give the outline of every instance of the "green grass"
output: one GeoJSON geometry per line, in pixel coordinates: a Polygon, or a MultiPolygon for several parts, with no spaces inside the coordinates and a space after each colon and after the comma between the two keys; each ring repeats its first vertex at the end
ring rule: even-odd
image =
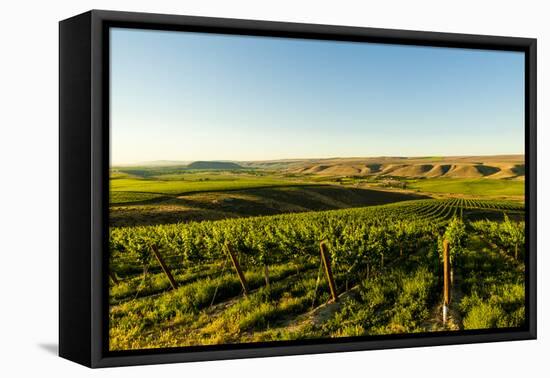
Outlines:
{"type": "Polygon", "coordinates": [[[136,192],[128,191],[130,192],[122,191],[112,191],[110,194],[110,202],[113,204],[120,204],[137,202],[146,201],[158,198],[165,196],[164,194],[158,193],[136,192]]]}
{"type": "Polygon", "coordinates": [[[464,329],[482,329],[508,327],[522,327],[525,321],[525,288],[522,282],[513,284],[506,284],[492,287],[490,292],[487,298],[482,298],[476,291],[470,296],[464,298],[461,303],[461,310],[466,313],[463,321],[464,329]]]}
{"type": "Polygon", "coordinates": [[[110,179],[113,180],[122,178],[126,178],[130,177],[129,174],[122,172],[115,171],[111,171],[110,174],[110,179]]]}
{"type": "Polygon", "coordinates": [[[525,266],[486,242],[480,235],[471,234],[465,242],[463,251],[453,260],[454,286],[451,304],[456,328],[445,328],[438,317],[442,292],[437,244],[426,247],[410,245],[403,256],[390,258],[384,267],[369,274],[364,271],[351,279],[348,293],[343,293],[348,286],[349,270],[333,259],[333,270],[337,291],[342,294],[336,304],[325,306],[329,296],[328,285],[320,267],[318,258],[293,258],[269,266],[270,287],[265,286],[263,267],[248,265],[245,258],[241,260],[249,290],[249,296],[243,297],[240,281],[228,261],[211,264],[190,264],[174,263],[173,273],[179,287],[175,290],[170,290],[169,282],[158,266],[152,266],[145,280],[138,270],[119,276],[120,282],[110,284],[109,335],[110,350],[117,350],[219,344],[396,334],[447,330],[519,327],[525,324],[525,266]]]}
{"type": "Polygon", "coordinates": [[[416,189],[426,192],[439,193],[463,194],[485,196],[519,196],[524,195],[525,185],[524,181],[501,180],[491,179],[460,179],[437,178],[433,179],[418,180],[410,183],[407,188],[416,189]]]}
{"type": "Polygon", "coordinates": [[[165,194],[178,194],[208,191],[230,190],[280,185],[288,185],[289,181],[273,179],[265,179],[221,179],[204,181],[170,180],[165,181],[157,180],[131,179],[119,179],[111,182],[111,191],[160,193],[165,194]]]}
{"type": "Polygon", "coordinates": [[[210,344],[236,342],[248,331],[269,327],[270,323],[285,315],[302,312],[311,302],[310,294],[316,282],[310,277],[316,273],[315,266],[306,264],[300,267],[302,274],[292,278],[296,271],[296,264],[285,264],[271,267],[270,274],[272,281],[271,289],[263,288],[263,271],[259,269],[249,271],[245,274],[251,293],[247,298],[240,296],[241,288],[240,283],[231,270],[212,278],[201,278],[173,291],[169,291],[160,296],[145,297],[123,302],[110,308],[110,348],[114,350],[204,344],[210,344]],[[210,311],[210,304],[222,302],[233,297],[234,302],[220,311],[210,311]],[[302,282],[307,280],[307,286],[302,282]]]}
{"type": "Polygon", "coordinates": [[[430,310],[436,303],[437,277],[429,269],[430,262],[427,254],[419,256],[413,256],[394,267],[379,275],[369,279],[364,279],[360,284],[357,294],[345,302],[342,307],[334,316],[320,327],[320,336],[343,337],[370,335],[409,333],[425,331],[424,321],[430,317],[430,310]]]}
{"type": "Polygon", "coordinates": [[[469,245],[457,269],[461,276],[461,289],[466,294],[461,300],[458,306],[462,316],[464,329],[480,329],[523,326],[525,322],[525,286],[524,282],[525,268],[523,262],[516,261],[505,256],[502,251],[495,251],[478,237],[470,237],[469,245]]]}
{"type": "Polygon", "coordinates": [[[147,200],[164,196],[173,196],[192,193],[215,191],[223,191],[280,186],[305,185],[297,181],[272,177],[257,177],[245,175],[221,175],[189,174],[182,177],[172,177],[165,179],[118,178],[110,181],[111,197],[111,203],[116,204],[127,203],[147,200]]]}

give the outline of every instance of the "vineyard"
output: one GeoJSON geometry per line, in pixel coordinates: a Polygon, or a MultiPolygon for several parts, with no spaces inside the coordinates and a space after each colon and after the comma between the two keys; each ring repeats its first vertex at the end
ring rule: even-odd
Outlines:
{"type": "Polygon", "coordinates": [[[525,240],[524,205],[519,202],[455,198],[404,201],[380,206],[152,226],[111,228],[110,237],[110,350],[332,337],[520,326],[524,320],[524,248],[525,240]],[[451,283],[449,319],[440,319],[444,276],[444,244],[448,245],[451,283]]]}

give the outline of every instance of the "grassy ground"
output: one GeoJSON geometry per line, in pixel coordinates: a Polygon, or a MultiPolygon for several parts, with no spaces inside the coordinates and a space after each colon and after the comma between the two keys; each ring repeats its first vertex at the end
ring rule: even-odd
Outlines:
{"type": "MultiPolygon", "coordinates": [[[[337,185],[294,185],[290,186],[278,186],[266,188],[250,188],[242,190],[189,193],[181,196],[152,195],[150,203],[116,204],[111,206],[110,220],[112,225],[117,226],[150,225],[205,220],[216,220],[229,218],[324,210],[341,209],[345,208],[378,205],[414,199],[428,198],[416,194],[412,194],[373,190],[337,185]]],[[[117,196],[119,192],[113,192],[111,196],[117,196]]],[[[130,198],[137,198],[130,197],[130,193],[123,193],[130,198]]]]}
{"type": "Polygon", "coordinates": [[[413,181],[408,184],[408,188],[412,189],[416,189],[424,192],[439,193],[464,194],[482,196],[520,196],[524,195],[525,189],[525,181],[516,180],[506,180],[480,179],[462,179],[436,178],[434,179],[426,179],[413,181]]]}
{"type": "Polygon", "coordinates": [[[472,237],[455,273],[455,293],[451,308],[453,316],[452,324],[443,325],[440,314],[441,284],[434,263],[434,251],[420,250],[388,264],[387,268],[375,275],[365,277],[343,294],[343,277],[336,282],[341,294],[337,303],[328,303],[328,287],[323,277],[318,284],[318,261],[273,265],[270,270],[271,285],[268,289],[264,283],[262,269],[252,268],[246,269],[246,277],[252,291],[248,297],[242,297],[240,283],[231,268],[211,266],[186,272],[176,272],[176,279],[182,286],[176,290],[164,292],[168,287],[168,282],[161,272],[154,274],[146,286],[139,277],[111,287],[110,330],[110,348],[117,350],[235,343],[395,334],[464,329],[475,329],[522,326],[525,318],[524,307],[523,264],[510,260],[509,256],[491,248],[476,237],[472,237]]]}
{"type": "Polygon", "coordinates": [[[111,224],[116,226],[146,225],[206,220],[215,220],[228,218],[335,209],[376,205],[418,198],[420,193],[435,197],[458,195],[487,198],[502,197],[519,198],[524,192],[524,182],[517,180],[459,179],[440,178],[415,180],[398,178],[354,177],[321,177],[303,174],[289,176],[273,170],[239,171],[157,171],[150,169],[144,171],[142,176],[131,175],[127,172],[112,172],[111,182],[111,224]]]}
{"type": "Polygon", "coordinates": [[[521,327],[525,321],[525,267],[522,261],[516,261],[503,251],[499,251],[486,243],[480,237],[475,236],[470,238],[468,246],[457,270],[461,277],[459,289],[466,294],[456,305],[461,313],[463,329],[482,329],[504,327],[521,327]]]}
{"type": "Polygon", "coordinates": [[[171,196],[210,191],[226,191],[252,188],[256,188],[280,186],[305,185],[302,183],[282,178],[272,177],[261,177],[228,174],[226,175],[205,175],[203,174],[197,175],[188,174],[183,176],[169,176],[165,179],[155,178],[119,178],[111,180],[111,203],[116,204],[150,200],[152,198],[156,198],[166,196],[171,196]]]}
{"type": "MultiPolygon", "coordinates": [[[[328,286],[324,279],[319,280],[319,260],[301,260],[270,266],[270,288],[265,286],[263,269],[243,266],[251,292],[248,297],[242,297],[240,283],[230,265],[222,262],[186,267],[177,262],[173,272],[179,288],[170,292],[168,280],[157,266],[144,275],[138,270],[129,272],[126,277],[110,286],[110,348],[116,350],[195,345],[356,336],[436,331],[446,329],[439,318],[441,290],[438,270],[433,265],[433,251],[413,250],[405,259],[388,263],[381,273],[356,280],[336,303],[328,304],[328,286]]],[[[325,184],[316,177],[297,174],[290,178],[276,173],[233,172],[184,172],[174,169],[159,176],[156,171],[147,170],[140,176],[126,172],[114,172],[111,178],[111,224],[115,226],[157,224],[334,209],[375,205],[419,198],[417,194],[397,189],[393,191],[367,189],[359,185],[370,185],[372,178],[358,179],[350,178],[325,184]]],[[[461,293],[453,305],[457,330],[517,326],[524,322],[524,267],[475,237],[470,239],[464,257],[456,271],[455,286],[461,293]]],[[[434,178],[418,180],[396,179],[398,183],[407,182],[407,188],[440,196],[447,194],[460,194],[479,197],[520,196],[524,194],[524,182],[519,180],[459,179],[434,178]]],[[[488,218],[497,211],[487,209],[464,211],[465,219],[488,218]]],[[[344,286],[345,274],[335,277],[341,293],[344,286]]],[[[322,181],[341,179],[324,177],[322,181]]]]}

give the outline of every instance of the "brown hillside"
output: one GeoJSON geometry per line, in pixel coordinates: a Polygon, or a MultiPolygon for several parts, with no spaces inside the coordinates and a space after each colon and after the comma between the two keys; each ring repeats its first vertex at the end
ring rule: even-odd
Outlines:
{"type": "Polygon", "coordinates": [[[417,164],[413,165],[410,165],[395,169],[390,174],[394,176],[405,177],[412,177],[410,178],[419,177],[425,177],[427,173],[433,169],[434,165],[424,164],[417,164]]]}
{"type": "Polygon", "coordinates": [[[449,171],[443,177],[454,178],[473,178],[481,177],[485,176],[479,171],[475,165],[453,165],[449,171]]]}
{"type": "MultiPolygon", "coordinates": [[[[286,166],[284,160],[279,163],[272,162],[268,164],[283,164],[286,172],[298,174],[310,174],[332,176],[392,176],[412,178],[435,178],[439,177],[458,178],[522,179],[525,174],[524,155],[501,155],[499,156],[473,156],[441,157],[387,157],[311,159],[294,160],[286,166]]],[[[258,163],[249,162],[248,165],[254,165],[260,167],[264,167],[266,163],[256,162],[258,163]]]]}
{"type": "Polygon", "coordinates": [[[425,174],[424,176],[429,178],[434,177],[440,177],[444,175],[450,170],[451,166],[451,165],[446,164],[440,165],[442,164],[436,164],[438,165],[434,165],[432,169],[425,174]]]}
{"type": "Polygon", "coordinates": [[[332,175],[341,176],[349,176],[360,175],[361,173],[361,168],[356,167],[351,165],[334,165],[323,170],[322,174],[327,175],[329,175],[334,176],[332,175]]]}

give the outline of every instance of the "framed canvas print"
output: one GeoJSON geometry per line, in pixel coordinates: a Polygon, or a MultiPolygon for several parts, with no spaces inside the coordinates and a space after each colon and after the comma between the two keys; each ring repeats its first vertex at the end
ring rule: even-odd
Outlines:
{"type": "Polygon", "coordinates": [[[103,11],[93,11],[60,22],[60,356],[91,367],[98,367],[529,339],[536,338],[536,43],[534,39],[103,11]]]}

